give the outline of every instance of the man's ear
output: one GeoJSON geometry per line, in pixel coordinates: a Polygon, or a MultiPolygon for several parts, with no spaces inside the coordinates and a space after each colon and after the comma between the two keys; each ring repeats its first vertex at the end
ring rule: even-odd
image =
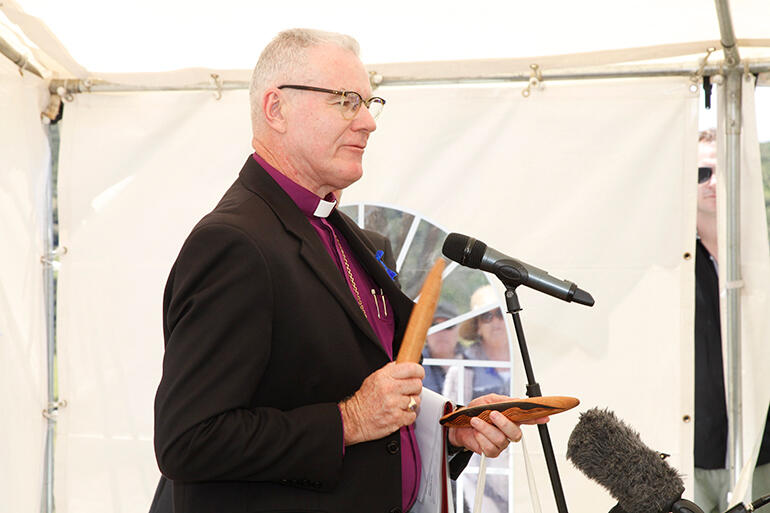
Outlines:
{"type": "Polygon", "coordinates": [[[262,108],[266,124],[279,133],[284,133],[287,127],[286,119],[284,115],[284,110],[287,106],[284,96],[279,89],[271,88],[266,91],[263,96],[262,108]]]}

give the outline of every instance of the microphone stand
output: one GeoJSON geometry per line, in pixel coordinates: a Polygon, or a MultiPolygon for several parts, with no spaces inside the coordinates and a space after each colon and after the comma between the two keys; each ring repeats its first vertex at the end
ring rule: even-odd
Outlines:
{"type": "MultiPolygon", "coordinates": [[[[521,308],[515,289],[518,284],[512,286],[507,284],[505,296],[508,313],[512,316],[528,382],[527,387],[527,396],[532,397],[542,397],[540,386],[535,380],[519,313],[521,308]]],[[[547,424],[537,424],[539,433],[556,502],[558,513],[568,513],[566,502],[560,479],[547,424]]]]}

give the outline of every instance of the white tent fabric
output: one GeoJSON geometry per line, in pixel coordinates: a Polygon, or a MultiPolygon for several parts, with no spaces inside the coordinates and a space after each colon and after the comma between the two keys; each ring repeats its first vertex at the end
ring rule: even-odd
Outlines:
{"type": "MultiPolygon", "coordinates": [[[[683,79],[656,79],[645,81],[606,81],[549,84],[524,99],[521,86],[489,87],[384,88],[379,91],[391,102],[368,146],[366,178],[346,191],[345,200],[362,201],[372,198],[422,212],[446,229],[475,236],[503,252],[548,270],[554,275],[572,280],[593,294],[598,302],[593,309],[563,303],[527,289],[521,289],[522,317],[536,374],[545,394],[574,395],[584,402],[580,409],[553,418],[550,428],[569,505],[575,512],[611,508],[607,494],[562,459],[568,437],[580,411],[593,406],[609,407],[641,432],[649,444],[673,455],[672,462],[678,469],[692,468],[692,425],[681,420],[692,413],[692,370],[693,263],[682,256],[695,250],[695,154],[698,100],[683,79]],[[410,131],[397,128],[408,118],[410,131]]],[[[534,458],[544,511],[555,511],[543,459],[534,458]]],[[[519,458],[515,508],[530,509],[519,458]]],[[[523,395],[524,378],[517,351],[513,353],[519,386],[513,388],[523,395]]]]}
{"type": "Polygon", "coordinates": [[[0,425],[0,508],[4,511],[39,511],[42,484],[46,421],[41,413],[46,407],[47,398],[45,301],[41,260],[47,226],[45,202],[50,155],[46,134],[40,122],[40,111],[47,101],[47,92],[44,82],[30,75],[21,77],[15,68],[0,59],[0,187],[0,403],[3,407],[3,420],[0,425]]]}
{"type": "MultiPolygon", "coordinates": [[[[270,5],[246,0],[223,0],[215,3],[139,0],[115,12],[112,4],[93,0],[74,0],[64,3],[41,0],[5,0],[0,8],[27,33],[37,47],[31,50],[51,56],[73,76],[84,78],[108,72],[159,72],[183,68],[252,69],[257,54],[277,31],[290,27],[305,26],[348,33],[361,41],[364,63],[395,63],[443,60],[447,68],[456,67],[457,60],[566,55],[626,48],[673,46],[681,43],[704,42],[690,53],[703,53],[708,46],[719,47],[720,32],[714,3],[701,0],[650,0],[643,2],[618,2],[614,0],[592,0],[588,2],[511,2],[507,0],[489,0],[473,6],[459,0],[396,0],[380,5],[327,4],[311,0],[294,0],[270,5]],[[62,42],[52,41],[51,32],[62,42]]],[[[730,0],[735,35],[744,42],[768,38],[767,21],[770,17],[770,5],[764,0],[730,0]]]]}
{"type": "Polygon", "coordinates": [[[56,451],[56,499],[58,512],[135,511],[148,507],[159,475],[152,448],[154,392],[159,381],[163,352],[161,314],[163,285],[183,240],[202,212],[212,208],[248,155],[250,133],[246,91],[238,91],[218,102],[211,93],[156,93],[78,96],[68,107],[62,127],[59,187],[61,244],[69,250],[62,259],[59,280],[59,381],[69,406],[61,412],[56,451]]]}
{"type": "MultiPolygon", "coordinates": [[[[593,293],[598,305],[588,310],[521,289],[524,326],[543,393],[578,395],[586,406],[608,406],[640,431],[646,443],[669,453],[691,489],[692,424],[682,420],[692,413],[692,259],[695,224],[695,137],[697,106],[687,78],[550,83],[524,99],[521,85],[380,88],[389,103],[366,155],[366,178],[346,192],[345,202],[375,202],[417,212],[449,231],[467,232],[504,251],[572,280],[593,293]]],[[[62,260],[58,309],[60,391],[69,404],[61,413],[56,449],[56,511],[144,511],[158,476],[152,453],[152,400],[162,357],[160,298],[165,277],[186,232],[231,183],[250,148],[246,91],[226,91],[220,102],[210,93],[181,92],[79,95],[65,108],[60,165],[61,244],[70,250],[62,260]]],[[[138,1],[115,15],[109,3],[81,0],[59,3],[36,0],[5,0],[0,3],[0,25],[10,23],[25,51],[51,71],[50,77],[105,79],[139,85],[207,83],[213,71],[226,80],[245,80],[259,50],[278,30],[297,25],[351,33],[360,41],[367,66],[389,78],[486,77],[528,72],[530,63],[549,70],[645,61],[696,63],[710,45],[718,48],[720,35],[713,3],[691,0],[626,3],[616,1],[516,3],[498,0],[471,7],[458,1],[392,2],[382,9],[299,0],[272,6],[268,15],[260,4],[239,0],[210,4],[138,1]]],[[[1,427],[2,459],[15,464],[0,466],[0,510],[39,511],[45,406],[45,328],[41,266],[45,177],[49,150],[38,119],[46,100],[47,83],[19,73],[0,55],[0,242],[15,250],[0,252],[0,398],[16,415],[1,427]]],[[[744,111],[742,202],[744,459],[752,450],[770,389],[766,372],[770,273],[753,112],[744,111]]],[[[577,419],[573,411],[555,418],[551,428],[569,505],[574,511],[611,507],[608,496],[562,460],[567,436],[577,419]]],[[[770,58],[770,1],[731,0],[732,19],[743,57],[770,58]]],[[[543,506],[553,508],[542,458],[535,457],[543,506]]],[[[530,508],[518,457],[515,508],[530,508]]],[[[750,109],[754,96],[746,89],[743,104],[750,109]]]]}
{"type": "MultiPolygon", "coordinates": [[[[695,203],[694,177],[697,105],[687,79],[652,79],[644,81],[603,81],[548,85],[525,99],[519,86],[417,87],[379,89],[389,102],[367,151],[365,177],[346,192],[345,202],[375,202],[414,211],[447,230],[471,233],[495,247],[576,282],[594,294],[598,304],[592,310],[521,289],[523,317],[536,373],[547,394],[576,395],[586,407],[607,405],[642,432],[649,443],[673,455],[672,463],[683,470],[691,467],[691,424],[681,422],[684,415],[692,415],[692,261],[682,257],[694,249],[695,203]]],[[[84,94],[68,105],[63,125],[59,180],[61,244],[68,248],[60,270],[59,315],[60,384],[69,406],[61,412],[56,457],[57,511],[125,511],[149,502],[158,475],[152,453],[152,400],[162,360],[161,297],[166,274],[188,230],[214,203],[235,177],[250,148],[246,92],[226,92],[218,102],[211,93],[84,94]]],[[[551,429],[570,505],[577,512],[609,501],[605,493],[563,461],[568,435],[577,420],[577,411],[553,418],[551,429]]],[[[523,477],[516,489],[516,508],[529,502],[523,477]]],[[[541,493],[548,494],[549,484],[541,461],[539,471],[541,493]]],[[[521,368],[517,362],[517,389],[523,391],[521,368]]]]}

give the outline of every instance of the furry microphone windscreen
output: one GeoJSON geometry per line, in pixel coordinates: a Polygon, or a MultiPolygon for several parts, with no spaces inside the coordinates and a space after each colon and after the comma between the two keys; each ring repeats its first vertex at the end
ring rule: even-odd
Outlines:
{"type": "Polygon", "coordinates": [[[594,408],[582,414],[568,441],[567,458],[583,473],[607,489],[614,498],[618,500],[618,504],[626,513],[649,513],[668,512],[684,491],[683,481],[677,471],[666,463],[660,453],[653,451],[642,442],[638,433],[621,421],[611,411],[594,408]]]}

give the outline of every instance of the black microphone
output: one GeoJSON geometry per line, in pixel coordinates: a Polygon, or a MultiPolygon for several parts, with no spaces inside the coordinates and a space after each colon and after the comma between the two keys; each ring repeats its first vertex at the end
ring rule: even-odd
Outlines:
{"type": "Polygon", "coordinates": [[[679,473],[664,461],[666,455],[652,450],[641,441],[638,433],[621,421],[611,411],[594,408],[582,414],[568,441],[567,458],[583,473],[607,489],[618,502],[610,513],[704,513],[697,505],[681,497],[685,489],[679,473]]]}
{"type": "Polygon", "coordinates": [[[573,301],[577,303],[589,306],[594,306],[594,300],[588,292],[578,288],[576,284],[565,280],[560,280],[549,275],[548,272],[501,253],[489,247],[482,242],[470,237],[456,233],[451,233],[446,237],[442,250],[443,254],[448,258],[464,266],[493,273],[506,285],[515,286],[521,284],[568,302],[573,301]]]}

